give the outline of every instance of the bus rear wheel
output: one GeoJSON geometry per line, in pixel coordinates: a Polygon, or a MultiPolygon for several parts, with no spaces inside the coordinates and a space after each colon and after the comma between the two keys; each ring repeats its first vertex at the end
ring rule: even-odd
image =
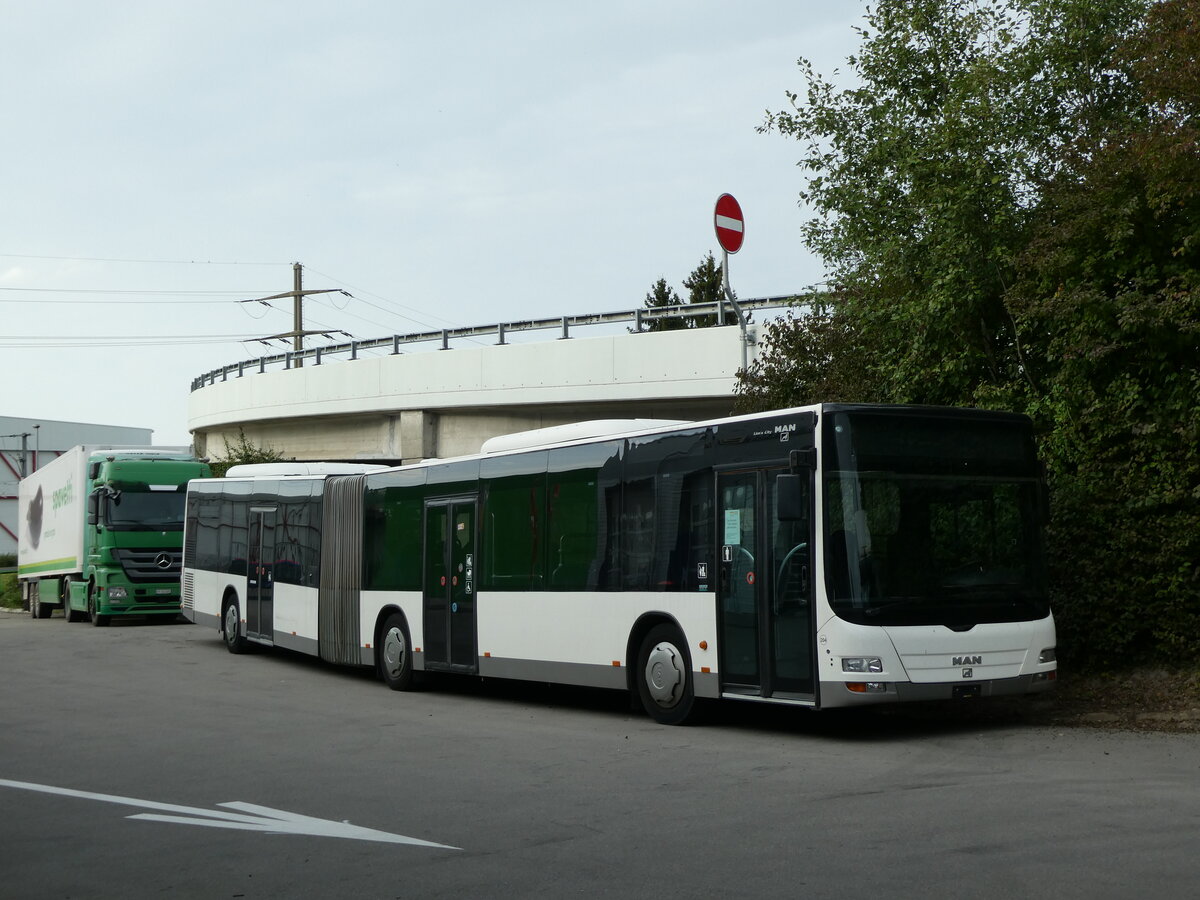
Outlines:
{"type": "Polygon", "coordinates": [[[412,690],[414,679],[411,645],[404,618],[399,613],[394,613],[385,620],[377,646],[377,661],[380,674],[384,682],[391,690],[404,691],[412,690]]]}
{"type": "Polygon", "coordinates": [[[695,701],[690,659],[681,633],[674,625],[660,624],[650,630],[640,645],[635,672],[639,696],[646,712],[659,724],[676,725],[683,724],[692,713],[695,701]]]}

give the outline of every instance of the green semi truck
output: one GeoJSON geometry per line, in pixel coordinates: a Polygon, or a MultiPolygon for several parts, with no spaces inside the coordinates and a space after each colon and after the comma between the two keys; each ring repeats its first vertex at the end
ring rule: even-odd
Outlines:
{"type": "Polygon", "coordinates": [[[179,612],[183,522],[187,481],[210,476],[208,464],[195,458],[184,448],[139,448],[78,445],[19,482],[18,574],[22,599],[34,618],[49,618],[54,608],[62,608],[68,623],[89,618],[94,625],[106,625],[113,616],[148,616],[161,621],[175,618],[179,612]]]}

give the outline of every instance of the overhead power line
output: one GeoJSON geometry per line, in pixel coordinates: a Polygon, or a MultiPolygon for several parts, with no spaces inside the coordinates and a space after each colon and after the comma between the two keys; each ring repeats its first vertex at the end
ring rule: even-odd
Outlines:
{"type": "Polygon", "coordinates": [[[0,291],[42,293],[76,293],[99,294],[131,294],[135,295],[148,294],[207,295],[213,296],[221,295],[242,296],[248,291],[212,290],[188,290],[168,289],[164,290],[130,289],[61,288],[43,288],[2,286],[0,291]]]}
{"type": "Polygon", "coordinates": [[[228,335],[198,335],[194,334],[178,335],[92,335],[12,335],[4,337],[3,341],[16,341],[75,340],[83,342],[113,340],[212,340],[216,339],[227,340],[244,340],[255,339],[255,335],[232,334],[228,335]]]}
{"type": "Polygon", "coordinates": [[[64,261],[110,262],[115,263],[193,265],[250,266],[267,266],[272,267],[286,265],[290,263],[245,261],[194,260],[127,258],[116,258],[44,255],[0,253],[0,258],[37,259],[64,261]]]}
{"type": "Polygon", "coordinates": [[[166,305],[175,306],[211,306],[215,304],[225,304],[236,301],[228,300],[51,300],[47,299],[25,300],[8,296],[0,296],[0,304],[35,304],[47,306],[158,306],[166,305]]]}
{"type": "Polygon", "coordinates": [[[310,267],[310,271],[336,282],[342,283],[347,287],[356,292],[355,297],[361,302],[394,316],[427,328],[438,327],[415,316],[419,315],[456,327],[461,327],[461,323],[415,309],[330,275],[318,271],[310,267]],[[401,310],[406,310],[416,315],[408,315],[402,312],[375,304],[363,299],[363,294],[373,297],[385,303],[391,304],[401,310]]]}
{"type": "Polygon", "coordinates": [[[191,345],[245,343],[255,339],[254,335],[161,335],[139,336],[124,335],[50,336],[8,336],[0,340],[0,349],[39,351],[55,348],[69,348],[81,350],[92,348],[135,347],[176,347],[191,345]]]}

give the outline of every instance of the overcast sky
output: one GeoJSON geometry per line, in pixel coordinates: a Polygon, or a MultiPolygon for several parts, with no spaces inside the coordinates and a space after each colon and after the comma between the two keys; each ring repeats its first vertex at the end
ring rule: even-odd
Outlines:
{"type": "Polygon", "coordinates": [[[236,302],[292,289],[292,262],[305,264],[305,287],[349,290],[306,301],[306,326],[344,330],[359,339],[460,325],[627,309],[639,306],[660,276],[676,287],[710,250],[720,257],[712,226],[713,204],[723,191],[738,197],[746,219],[745,245],[729,265],[733,287],[743,299],[793,293],[823,280],[821,265],[801,246],[799,144],[754,129],[803,85],[795,59],[804,55],[828,76],[855,50],[866,2],[797,0],[586,2],[249,2],[2,2],[0,186],[0,415],[154,428],[156,444],[188,443],[187,402],[191,379],[225,364],[283,350],[248,340],[292,328],[290,300],[266,306],[236,302]]]}

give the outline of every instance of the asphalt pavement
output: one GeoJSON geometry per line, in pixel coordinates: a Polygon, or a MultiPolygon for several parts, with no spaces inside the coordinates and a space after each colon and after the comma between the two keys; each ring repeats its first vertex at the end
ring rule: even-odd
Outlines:
{"type": "Polygon", "coordinates": [[[185,624],[118,623],[106,628],[0,611],[0,898],[189,897],[956,897],[1194,897],[1200,877],[1200,736],[1031,727],[986,718],[850,712],[818,713],[733,703],[718,704],[701,725],[677,728],[655,725],[618,693],[470,679],[438,679],[421,692],[393,693],[370,675],[277,650],[229,655],[215,631],[185,624]]]}

